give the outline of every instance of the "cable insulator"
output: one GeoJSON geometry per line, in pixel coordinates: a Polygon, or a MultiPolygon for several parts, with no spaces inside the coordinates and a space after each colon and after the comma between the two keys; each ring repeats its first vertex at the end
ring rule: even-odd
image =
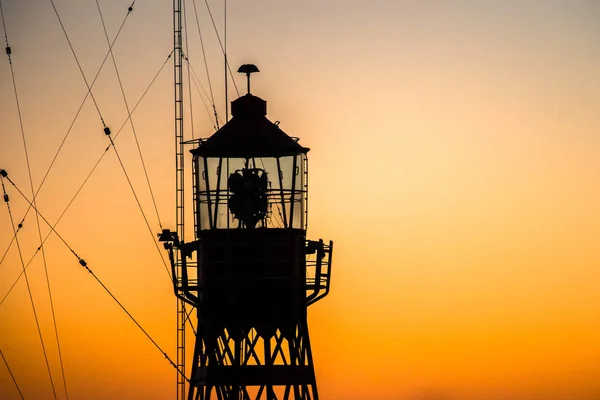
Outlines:
{"type": "Polygon", "coordinates": [[[107,135],[107,136],[111,134],[110,128],[109,127],[105,127],[104,130],[105,135],[107,135]]]}
{"type": "Polygon", "coordinates": [[[79,262],[80,265],[87,268],[87,263],[84,261],[86,260],[80,259],[79,262]]]}
{"type": "Polygon", "coordinates": [[[21,223],[18,224],[18,229],[21,229],[23,226],[23,224],[21,223]]]}
{"type": "Polygon", "coordinates": [[[8,203],[9,201],[9,196],[6,194],[4,194],[4,201],[8,203]]]}
{"type": "Polygon", "coordinates": [[[128,12],[131,12],[133,9],[133,7],[131,6],[129,7],[128,8],[128,12]]]}
{"type": "Polygon", "coordinates": [[[8,46],[6,48],[6,53],[7,55],[11,55],[11,48],[12,47],[8,46]]]}
{"type": "Polygon", "coordinates": [[[0,172],[0,176],[4,177],[5,179],[7,176],[7,172],[3,169],[1,169],[0,172]]]}

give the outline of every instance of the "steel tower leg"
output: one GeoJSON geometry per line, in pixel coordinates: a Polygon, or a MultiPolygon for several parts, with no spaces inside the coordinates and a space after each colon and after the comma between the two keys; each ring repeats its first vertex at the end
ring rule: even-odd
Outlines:
{"type": "Polygon", "coordinates": [[[267,330],[261,329],[237,330],[224,328],[217,330],[211,330],[208,323],[203,324],[205,328],[198,331],[192,367],[192,381],[188,395],[188,400],[318,400],[318,396],[308,330],[306,320],[290,324],[287,329],[267,330]]]}

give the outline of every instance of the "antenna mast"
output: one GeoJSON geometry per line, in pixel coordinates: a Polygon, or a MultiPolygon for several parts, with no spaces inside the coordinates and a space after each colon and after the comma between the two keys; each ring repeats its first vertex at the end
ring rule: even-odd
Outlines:
{"type": "MultiPolygon", "coordinates": [[[[173,0],[174,55],[174,112],[176,159],[176,237],[183,241],[185,237],[184,222],[185,216],[184,207],[185,201],[184,190],[185,186],[184,165],[184,140],[183,133],[184,129],[183,118],[184,109],[183,104],[183,53],[182,24],[182,0],[173,0]]],[[[176,361],[178,370],[177,377],[177,400],[185,400],[185,386],[186,382],[184,374],[185,368],[185,328],[186,314],[184,301],[177,297],[177,348],[176,361]]],[[[176,293],[180,290],[181,262],[180,256],[176,251],[173,268],[173,281],[176,293]]]]}

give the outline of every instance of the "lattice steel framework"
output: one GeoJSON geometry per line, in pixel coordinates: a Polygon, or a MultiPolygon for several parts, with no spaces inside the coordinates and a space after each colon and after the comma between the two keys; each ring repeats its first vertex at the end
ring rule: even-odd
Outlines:
{"type": "MultiPolygon", "coordinates": [[[[183,61],[182,17],[182,0],[173,0],[173,9],[174,51],[173,57],[174,63],[174,111],[176,158],[176,227],[177,237],[183,240],[185,236],[185,175],[184,138],[183,73],[182,65],[183,61]]],[[[179,371],[185,371],[185,326],[187,315],[184,301],[177,297],[177,338],[176,363],[179,371]]],[[[172,268],[173,278],[176,294],[182,284],[178,281],[181,274],[181,263],[179,253],[175,253],[172,268]]],[[[184,400],[186,392],[186,379],[182,373],[178,371],[177,376],[176,400],[184,400]]]]}

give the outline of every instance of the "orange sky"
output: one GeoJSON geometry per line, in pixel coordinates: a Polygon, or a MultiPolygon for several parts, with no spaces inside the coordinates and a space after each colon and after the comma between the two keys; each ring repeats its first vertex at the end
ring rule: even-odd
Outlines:
{"type": "MultiPolygon", "coordinates": [[[[600,6],[594,1],[375,1],[341,0],[293,2],[262,0],[228,3],[228,54],[233,70],[243,63],[256,63],[262,72],[253,78],[253,93],[268,101],[268,117],[310,149],[309,237],[336,241],[331,295],[309,310],[309,323],[321,400],[597,400],[600,396],[600,245],[600,143],[598,113],[600,106],[600,6]]],[[[70,399],[173,399],[175,372],[54,234],[44,246],[58,325],[70,399]]],[[[116,158],[111,149],[56,229],[170,356],[175,356],[175,302],[168,277],[116,158]]],[[[87,90],[49,2],[2,0],[34,183],[38,187],[87,90]]],[[[133,119],[164,227],[174,227],[173,109],[172,65],[169,61],[134,114],[133,119]]],[[[171,1],[137,2],[113,50],[130,108],[135,104],[172,49],[171,1]]],[[[25,284],[21,280],[0,308],[0,346],[26,399],[51,399],[52,393],[25,284]]],[[[48,220],[55,222],[108,144],[94,105],[87,101],[38,198],[39,209],[48,220]]],[[[108,49],[95,3],[54,0],[86,76],[90,82],[108,49]]],[[[0,166],[30,196],[29,181],[7,57],[0,64],[0,166]]],[[[54,337],[43,265],[39,254],[27,269],[58,395],[65,399],[54,337]]],[[[128,124],[115,142],[154,232],[160,231],[143,174],[131,128],[128,124]]],[[[110,58],[93,90],[104,120],[115,134],[127,115],[110,58]]],[[[223,61],[204,2],[196,1],[217,110],[224,120],[223,61]]],[[[205,88],[209,92],[192,2],[188,1],[189,60],[205,88]]],[[[186,137],[208,137],[214,129],[198,91],[192,86],[193,133],[188,115],[186,137]]],[[[110,37],[115,34],[131,1],[99,1],[110,37]]],[[[22,268],[14,245],[0,266],[0,301],[22,268]]],[[[18,238],[27,263],[39,245],[35,217],[30,213],[18,238]]],[[[0,251],[3,255],[13,235],[5,204],[0,211],[0,251]]],[[[4,363],[0,363],[0,399],[19,399],[4,363]]],[[[8,185],[13,215],[20,221],[28,204],[8,185]]],[[[209,1],[218,29],[222,31],[223,1],[209,1]]],[[[243,76],[235,76],[241,92],[245,86],[243,76]]],[[[229,101],[237,97],[230,81],[229,101]]]]}

